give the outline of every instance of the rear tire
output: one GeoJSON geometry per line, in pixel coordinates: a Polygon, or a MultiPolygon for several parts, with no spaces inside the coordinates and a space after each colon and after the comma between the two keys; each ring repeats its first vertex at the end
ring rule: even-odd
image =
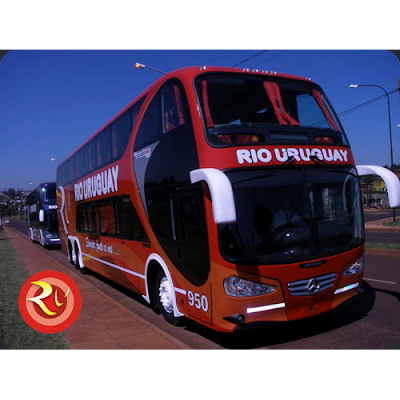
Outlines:
{"type": "Polygon", "coordinates": [[[161,312],[165,320],[169,323],[176,326],[181,321],[181,317],[174,317],[174,311],[175,309],[173,299],[174,295],[172,283],[170,281],[166,276],[164,272],[160,269],[157,273],[154,287],[154,293],[155,305],[161,312]]]}
{"type": "Polygon", "coordinates": [[[79,250],[77,245],[75,245],[75,257],[74,264],[75,268],[81,272],[83,274],[85,274],[87,272],[85,267],[80,265],[79,256],[79,250]]]}
{"type": "Polygon", "coordinates": [[[45,240],[43,234],[42,230],[40,230],[40,243],[43,248],[46,248],[45,240]]]}
{"type": "Polygon", "coordinates": [[[29,237],[32,242],[33,244],[34,242],[33,232],[32,228],[29,228],[29,237]]]}

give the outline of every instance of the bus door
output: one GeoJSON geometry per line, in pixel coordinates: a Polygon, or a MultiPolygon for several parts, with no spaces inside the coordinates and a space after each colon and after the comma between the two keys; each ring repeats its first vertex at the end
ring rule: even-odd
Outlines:
{"type": "Polygon", "coordinates": [[[177,238],[179,263],[178,268],[182,272],[186,279],[186,287],[188,306],[188,314],[207,323],[211,323],[211,286],[209,278],[210,270],[210,264],[207,231],[204,202],[201,184],[197,184],[187,188],[180,188],[176,190],[176,195],[177,215],[175,227],[177,238]]]}
{"type": "Polygon", "coordinates": [[[123,239],[117,242],[120,246],[118,251],[122,257],[125,274],[126,283],[132,290],[144,292],[145,290],[144,286],[143,271],[138,272],[138,268],[148,256],[150,246],[148,238],[130,198],[128,195],[118,196],[116,203],[116,212],[118,223],[118,236],[123,239]]]}

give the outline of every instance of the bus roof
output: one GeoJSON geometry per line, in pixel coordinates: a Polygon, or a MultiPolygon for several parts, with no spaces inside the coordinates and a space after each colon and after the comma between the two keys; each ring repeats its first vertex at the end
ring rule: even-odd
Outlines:
{"type": "Polygon", "coordinates": [[[55,189],[56,185],[56,182],[52,181],[54,182],[44,182],[39,184],[29,193],[27,197],[29,196],[37,190],[42,188],[46,186],[53,186],[55,189]]]}
{"type": "Polygon", "coordinates": [[[211,66],[194,66],[190,67],[186,67],[169,72],[155,80],[151,85],[137,96],[128,104],[94,133],[90,136],[64,160],[58,165],[57,170],[67,161],[90,141],[98,134],[138,101],[154,89],[160,86],[166,81],[172,78],[182,78],[188,80],[193,79],[198,76],[206,73],[213,72],[239,73],[252,75],[267,76],[311,82],[315,84],[310,78],[293,75],[285,73],[279,73],[275,71],[266,70],[262,69],[242,68],[211,66]]]}

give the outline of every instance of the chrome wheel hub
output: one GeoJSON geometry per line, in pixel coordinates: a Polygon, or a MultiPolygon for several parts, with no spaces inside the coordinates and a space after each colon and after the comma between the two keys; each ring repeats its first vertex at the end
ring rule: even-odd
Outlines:
{"type": "Polygon", "coordinates": [[[166,277],[163,277],[160,282],[159,291],[159,297],[161,306],[163,307],[166,312],[171,313],[173,312],[172,292],[172,288],[170,283],[166,277]]]}

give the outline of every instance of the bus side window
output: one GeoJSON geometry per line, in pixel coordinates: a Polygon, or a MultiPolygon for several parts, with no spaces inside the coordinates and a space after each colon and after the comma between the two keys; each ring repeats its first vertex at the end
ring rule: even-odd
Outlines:
{"type": "Polygon", "coordinates": [[[88,171],[87,172],[93,171],[96,168],[97,164],[97,159],[96,144],[94,140],[92,140],[86,145],[87,149],[87,158],[86,163],[87,161],[87,167],[88,171]]]}
{"type": "Polygon", "coordinates": [[[131,114],[132,122],[131,121],[132,128],[134,127],[136,120],[136,119],[138,115],[145,98],[147,97],[145,96],[132,106],[132,110],[131,114]]]}
{"type": "Polygon", "coordinates": [[[111,131],[113,147],[112,157],[115,158],[123,154],[126,148],[127,144],[129,140],[132,129],[131,110],[129,109],[116,120],[111,126],[111,131]]]}
{"type": "Polygon", "coordinates": [[[163,134],[164,134],[169,132],[184,125],[188,120],[188,109],[186,101],[183,101],[184,97],[182,94],[182,90],[177,83],[171,83],[163,87],[161,95],[162,103],[163,134]]]}
{"type": "Polygon", "coordinates": [[[203,218],[200,207],[200,203],[201,199],[199,196],[195,196],[191,197],[181,197],[181,233],[182,239],[189,240],[205,240],[205,228],[203,218]]]}
{"type": "Polygon", "coordinates": [[[110,129],[106,128],[98,135],[96,139],[97,155],[97,167],[101,167],[102,166],[111,160],[111,138],[110,129]]]}
{"type": "Polygon", "coordinates": [[[118,224],[119,232],[118,232],[121,237],[125,237],[132,240],[148,242],[149,240],[145,232],[140,220],[134,207],[131,202],[129,196],[125,196],[118,199],[117,208],[118,224]]]}
{"type": "Polygon", "coordinates": [[[83,230],[85,231],[89,231],[89,222],[88,213],[88,209],[87,207],[83,207],[82,211],[83,217],[83,230]]]}
{"type": "Polygon", "coordinates": [[[78,179],[83,176],[84,172],[84,153],[82,148],[76,155],[76,179],[78,179]]]}
{"type": "Polygon", "coordinates": [[[154,97],[148,107],[144,116],[142,120],[135,140],[134,151],[136,151],[161,139],[161,129],[160,106],[160,91],[154,97]]]}
{"type": "Polygon", "coordinates": [[[107,202],[108,203],[102,205],[100,209],[101,215],[101,233],[106,234],[112,234],[112,235],[116,234],[116,225],[115,208],[113,203],[107,202]]]}

